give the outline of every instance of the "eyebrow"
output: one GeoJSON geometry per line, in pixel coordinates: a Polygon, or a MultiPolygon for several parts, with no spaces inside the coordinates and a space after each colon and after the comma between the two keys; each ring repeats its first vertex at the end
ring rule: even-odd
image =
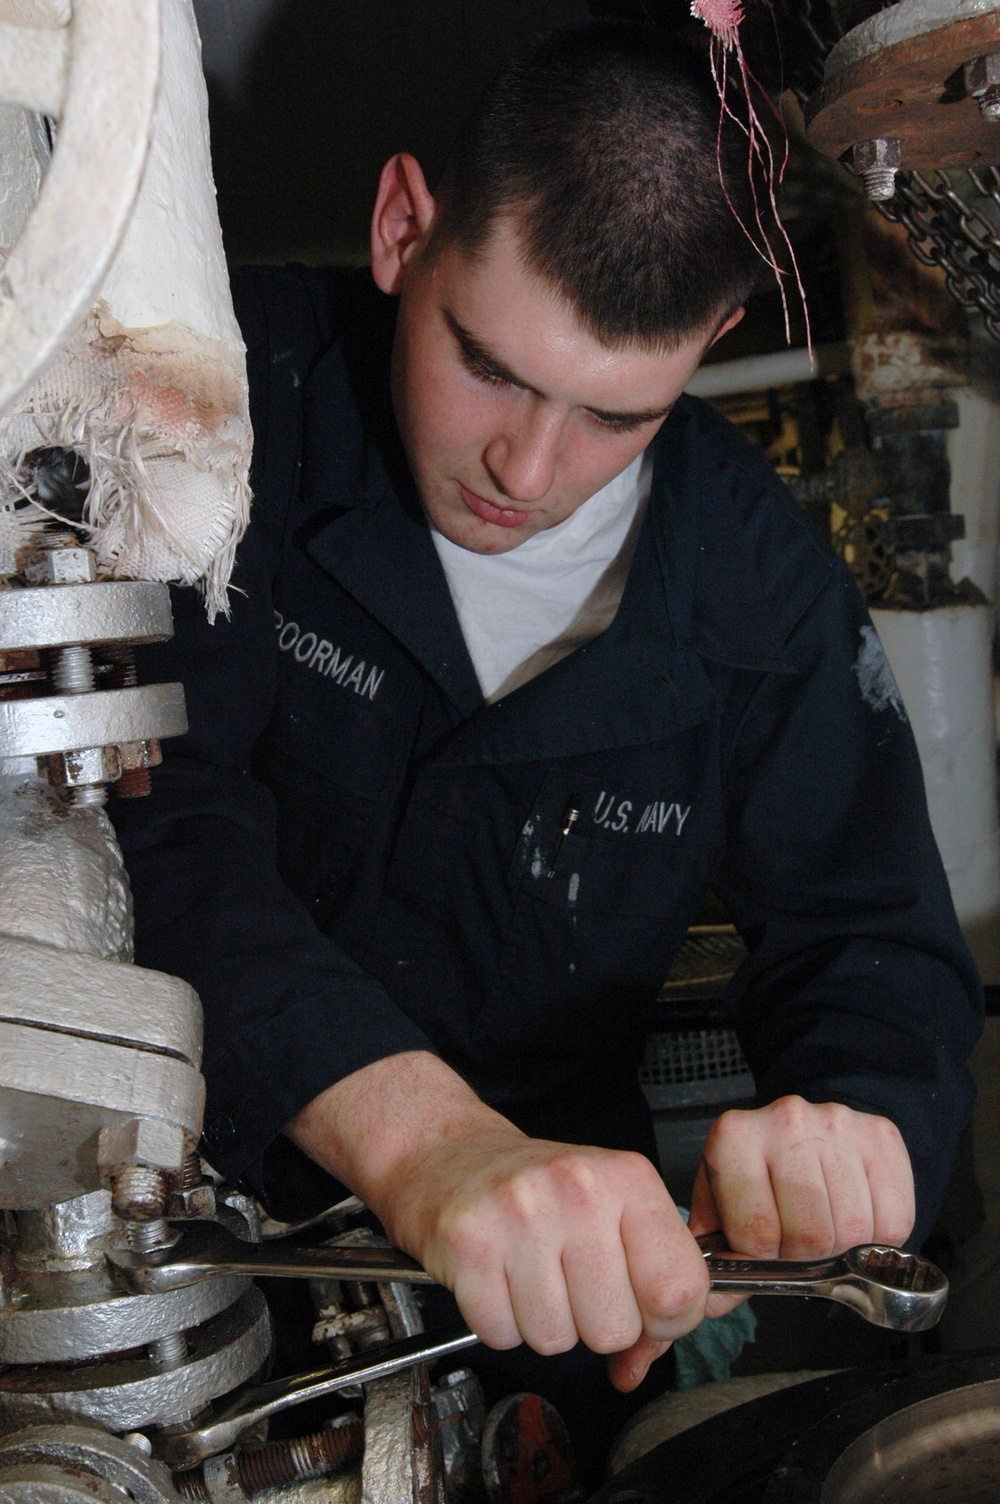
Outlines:
{"type": "MultiPolygon", "coordinates": [[[[443,314],[448,327],[467,362],[482,367],[498,378],[543,399],[546,395],[506,366],[486,345],[462,325],[446,307],[443,314]]],[[[639,426],[665,418],[672,409],[673,403],[661,408],[630,411],[617,411],[588,406],[584,410],[600,420],[612,424],[639,426]]]]}

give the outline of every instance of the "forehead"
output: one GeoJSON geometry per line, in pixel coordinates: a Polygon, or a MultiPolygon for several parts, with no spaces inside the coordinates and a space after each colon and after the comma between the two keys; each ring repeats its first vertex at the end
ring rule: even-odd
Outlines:
{"type": "Polygon", "coordinates": [[[688,339],[673,350],[635,346],[610,346],[602,343],[585,327],[571,303],[552,285],[526,266],[515,225],[504,219],[495,226],[481,248],[468,255],[452,242],[439,249],[423,282],[418,317],[439,322],[450,341],[449,320],[457,324],[524,383],[548,395],[595,407],[620,408],[624,399],[641,408],[672,402],[697,366],[708,340],[707,336],[688,339]]]}

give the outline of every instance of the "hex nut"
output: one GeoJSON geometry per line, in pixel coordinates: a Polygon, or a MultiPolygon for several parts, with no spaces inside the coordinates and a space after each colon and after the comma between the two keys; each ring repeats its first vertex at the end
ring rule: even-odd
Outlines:
{"type": "Polygon", "coordinates": [[[184,1130],[178,1125],[153,1118],[140,1118],[105,1126],[101,1131],[98,1143],[98,1167],[103,1177],[110,1177],[115,1170],[128,1165],[138,1165],[178,1172],[182,1169],[188,1146],[184,1130]]]}
{"type": "Polygon", "coordinates": [[[82,786],[108,783],[118,779],[123,771],[117,748],[113,746],[83,748],[63,753],[52,754],[43,759],[47,776],[50,783],[58,787],[74,788],[82,786]]]}
{"type": "Polygon", "coordinates": [[[902,163],[901,138],[884,138],[878,137],[854,143],[850,150],[851,166],[863,181],[868,198],[875,202],[887,201],[894,195],[896,174],[902,163]]]}
{"type": "Polygon", "coordinates": [[[205,1219],[214,1219],[217,1211],[216,1186],[211,1182],[183,1189],[172,1193],[169,1199],[167,1210],[169,1217],[205,1219]]]}
{"type": "Polygon", "coordinates": [[[29,583],[35,585],[64,585],[94,582],[97,578],[96,561],[93,551],[83,546],[58,546],[44,550],[33,557],[25,566],[25,576],[29,583]]]}
{"type": "Polygon", "coordinates": [[[851,148],[853,163],[856,171],[863,172],[873,167],[890,167],[899,168],[901,164],[901,138],[873,138],[855,143],[851,148]]]}
{"type": "Polygon", "coordinates": [[[1000,51],[987,55],[978,57],[964,65],[965,86],[968,93],[974,96],[981,94],[988,86],[1000,83],[1000,51]]]}

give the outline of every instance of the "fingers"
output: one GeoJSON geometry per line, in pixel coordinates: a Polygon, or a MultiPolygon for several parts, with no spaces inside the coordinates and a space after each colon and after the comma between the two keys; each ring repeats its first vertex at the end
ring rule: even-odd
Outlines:
{"type": "Polygon", "coordinates": [[[706,1144],[695,1197],[698,1219],[708,1220],[715,1212],[733,1249],[756,1257],[821,1258],[868,1241],[905,1242],[914,1221],[913,1182],[908,1156],[898,1131],[887,1120],[836,1104],[814,1104],[789,1096],[756,1111],[727,1113],[714,1124],[706,1144]]]}
{"type": "MultiPolygon", "coordinates": [[[[612,1382],[625,1391],[639,1384],[654,1357],[704,1318],[732,1308],[740,1298],[710,1292],[702,1253],[682,1222],[654,1167],[640,1155],[529,1140],[514,1130],[490,1128],[479,1144],[471,1134],[455,1136],[439,1154],[423,1156],[420,1176],[405,1182],[399,1225],[406,1234],[401,1243],[455,1294],[471,1328],[490,1346],[503,1349],[524,1341],[541,1354],[563,1353],[580,1340],[596,1352],[609,1354],[612,1382]]],[[[896,1129],[885,1120],[834,1104],[812,1104],[791,1096],[754,1111],[724,1113],[709,1134],[693,1195],[692,1232],[722,1228],[731,1250],[760,1257],[820,1258],[862,1242],[903,1243],[913,1224],[913,1185],[906,1150],[896,1129]]]]}
{"type": "Polygon", "coordinates": [[[901,1135],[895,1125],[883,1118],[873,1118],[867,1166],[873,1205],[873,1228],[872,1241],[898,1246],[906,1242],[913,1230],[916,1217],[914,1182],[910,1159],[901,1135]]]}
{"type": "MultiPolygon", "coordinates": [[[[482,1195],[470,1190],[472,1165],[466,1163],[460,1191],[435,1217],[433,1236],[416,1250],[430,1272],[453,1290],[467,1323],[491,1347],[508,1348],[523,1340],[544,1356],[565,1351],[581,1340],[594,1351],[611,1355],[630,1351],[643,1337],[660,1345],[693,1328],[703,1316],[709,1287],[703,1260],[653,1166],[641,1155],[522,1141],[505,1153],[503,1174],[494,1155],[482,1195]]],[[[639,1363],[648,1367],[648,1353],[639,1363]]]]}
{"type": "Polygon", "coordinates": [[[662,1343],[692,1328],[702,1317],[708,1290],[704,1262],[677,1213],[655,1169],[641,1156],[593,1151],[586,1155],[569,1150],[561,1163],[550,1167],[553,1195],[547,1203],[544,1227],[533,1239],[523,1238],[508,1255],[506,1269],[511,1306],[519,1329],[530,1346],[543,1353],[564,1351],[578,1339],[596,1352],[611,1354],[629,1350],[644,1335],[662,1343]]]}
{"type": "Polygon", "coordinates": [[[709,1278],[702,1253],[661,1187],[662,1199],[653,1197],[627,1204],[622,1217],[622,1241],[627,1253],[630,1281],[642,1314],[642,1333],[653,1342],[667,1343],[693,1329],[703,1317],[709,1292],[709,1278]]]}

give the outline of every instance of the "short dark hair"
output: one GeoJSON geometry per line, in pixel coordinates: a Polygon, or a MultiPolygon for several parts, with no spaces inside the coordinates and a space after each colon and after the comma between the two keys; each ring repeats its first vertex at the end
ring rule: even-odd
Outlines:
{"type": "Polygon", "coordinates": [[[752,230],[755,212],[749,182],[747,137],[731,120],[725,119],[720,141],[720,102],[704,55],[639,23],[602,20],[572,24],[550,33],[508,65],[487,90],[456,143],[438,190],[439,214],[434,240],[439,245],[455,243],[468,256],[481,250],[498,218],[510,214],[517,222],[525,265],[566,297],[589,332],[605,344],[676,347],[683,339],[706,329],[739,306],[752,289],[762,263],[740,223],[752,230]]]}

